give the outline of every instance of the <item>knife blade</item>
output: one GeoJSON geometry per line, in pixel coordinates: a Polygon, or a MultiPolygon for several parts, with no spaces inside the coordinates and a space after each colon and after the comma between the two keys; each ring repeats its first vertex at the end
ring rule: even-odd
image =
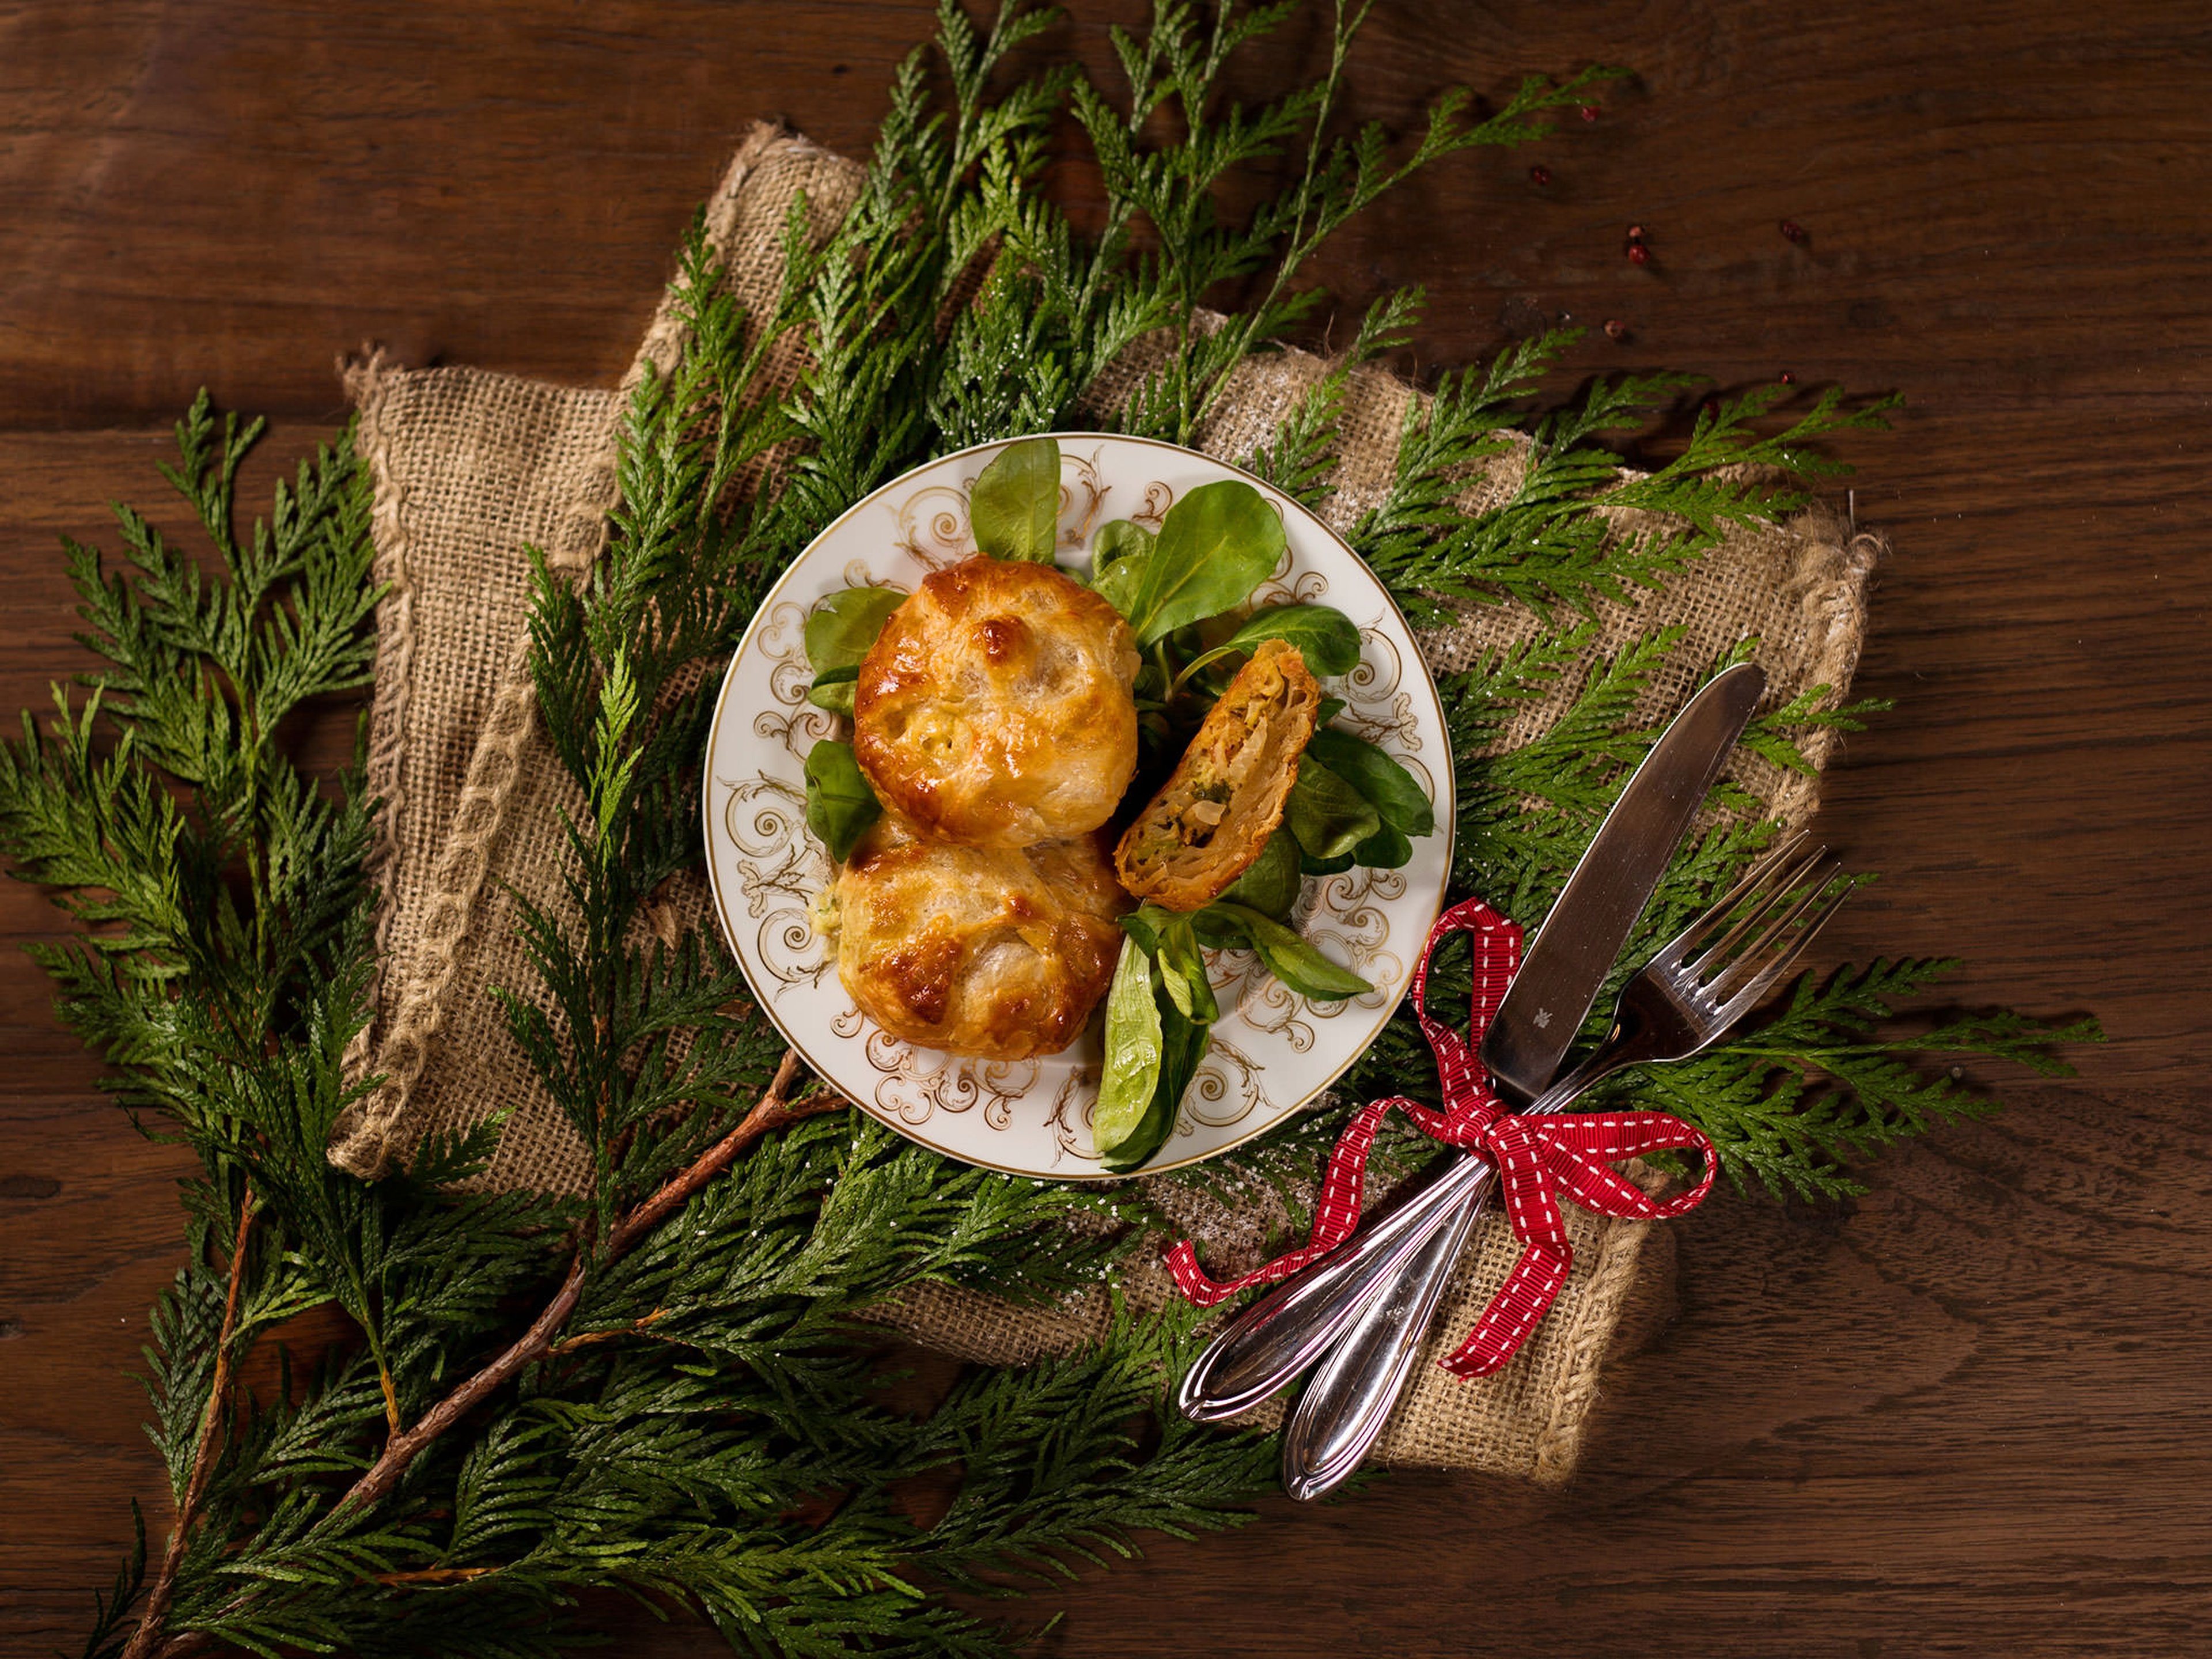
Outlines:
{"type": "MultiPolygon", "coordinates": [[[[1753,665],[1739,665],[1717,676],[1679,714],[1630,779],[1529,948],[1514,987],[1547,957],[1546,999],[1507,997],[1498,1012],[1530,1033],[1520,1051],[1547,1069],[1513,1103],[1524,1104],[1549,1083],[1634,922],[1764,690],[1764,674],[1753,665]],[[1601,884],[1594,874],[1597,864],[1628,858],[1641,884],[1601,884]],[[1553,923],[1577,916],[1596,945],[1553,923]],[[1632,824],[1639,836],[1659,838],[1656,854],[1628,842],[1632,824]],[[1600,896],[1610,893],[1611,909],[1600,908],[1600,896]],[[1571,892],[1576,908],[1560,915],[1571,892]]],[[[1406,1318],[1419,1310],[1407,1292],[1457,1259],[1440,1235],[1468,1228],[1490,1171],[1480,1161],[1455,1156],[1439,1162],[1365,1223],[1358,1237],[1253,1304],[1229,1324],[1185,1375],[1178,1392],[1178,1408],[1194,1421],[1222,1421],[1273,1395],[1340,1342],[1372,1352],[1389,1330],[1370,1322],[1357,1344],[1346,1333],[1379,1302],[1391,1301],[1406,1318]]]]}
{"type": "Polygon", "coordinates": [[[1481,1044],[1480,1059],[1500,1092],[1514,1105],[1525,1105],[1550,1085],[1585,1020],[1609,970],[1765,690],[1765,677],[1756,664],[1735,664],[1708,683],[1674,720],[1629,779],[1532,940],[1481,1044]]]}
{"type": "MultiPolygon", "coordinates": [[[[1485,1037],[1480,1056],[1502,1097],[1525,1106],[1551,1084],[1626,941],[1765,690],[1765,675],[1755,665],[1740,664],[1716,677],[1679,713],[1626,783],[1527,951],[1485,1037]]],[[[1380,1434],[1411,1372],[1430,1321],[1490,1189],[1487,1167],[1470,1171],[1462,1158],[1437,1183],[1456,1191],[1416,1244],[1401,1244],[1393,1255],[1394,1265],[1335,1341],[1302,1397],[1285,1433],[1284,1485],[1295,1499],[1316,1499],[1349,1476],[1380,1434]]]]}

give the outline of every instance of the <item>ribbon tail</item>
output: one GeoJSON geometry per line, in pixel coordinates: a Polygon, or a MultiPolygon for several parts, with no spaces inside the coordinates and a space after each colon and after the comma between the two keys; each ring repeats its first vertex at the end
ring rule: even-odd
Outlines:
{"type": "Polygon", "coordinates": [[[1572,1260],[1571,1249],[1533,1245],[1526,1249],[1461,1347],[1438,1362],[1442,1368],[1462,1379],[1488,1376],[1503,1368],[1515,1356],[1553,1303],[1568,1277],[1572,1260]]]}
{"type": "Polygon", "coordinates": [[[1184,1238],[1174,1245],[1166,1256],[1166,1263],[1180,1292],[1192,1304],[1201,1308],[1212,1308],[1237,1292],[1237,1281],[1214,1281],[1198,1263],[1192,1241],[1184,1238]]]}
{"type": "Polygon", "coordinates": [[[1569,1276],[1573,1255],[1558,1202],[1563,1196],[1600,1215],[1656,1219],[1680,1214],[1700,1202],[1712,1184],[1718,1160],[1710,1139],[1692,1126],[1655,1111],[1528,1118],[1505,1114],[1479,1062],[1480,1043],[1519,964],[1520,929],[1479,900],[1469,899],[1437,917],[1414,969],[1411,1000],[1437,1061],[1445,1109],[1438,1111],[1403,1098],[1371,1102],[1349,1120],[1331,1157],[1308,1245],[1224,1283],[1206,1275],[1188,1238],[1174,1245],[1166,1260],[1179,1291],[1194,1304],[1207,1308],[1251,1285],[1281,1279],[1333,1250],[1357,1231],[1367,1153],[1385,1113],[1397,1105],[1432,1139],[1487,1158],[1496,1166],[1510,1227],[1523,1250],[1465,1341],[1439,1364],[1462,1379],[1492,1375],[1510,1362],[1547,1312],[1569,1276]],[[1429,969],[1438,943],[1457,931],[1474,934],[1476,969],[1467,1035],[1432,1017],[1426,1005],[1429,969]],[[1704,1159],[1703,1178],[1691,1189],[1663,1202],[1653,1200],[1613,1167],[1614,1161],[1662,1149],[1694,1149],[1704,1159]]]}
{"type": "Polygon", "coordinates": [[[1249,1273],[1226,1281],[1213,1280],[1199,1264],[1191,1239],[1180,1240],[1166,1255],[1166,1263],[1180,1292],[1197,1307],[1210,1308],[1247,1287],[1281,1279],[1337,1248],[1356,1231],[1360,1218],[1365,1162],[1381,1121],[1397,1100],[1386,1099],[1368,1103],[1348,1121],[1333,1151],[1307,1246],[1277,1258],[1249,1273]]]}

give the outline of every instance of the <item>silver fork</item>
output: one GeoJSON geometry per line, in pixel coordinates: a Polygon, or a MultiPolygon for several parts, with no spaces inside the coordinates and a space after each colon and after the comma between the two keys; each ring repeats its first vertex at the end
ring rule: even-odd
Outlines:
{"type": "MultiPolygon", "coordinates": [[[[1297,1498],[1319,1497],[1349,1474],[1381,1431],[1486,1194],[1492,1171],[1481,1158],[1455,1156],[1336,1252],[1278,1287],[1234,1320],[1185,1376],[1177,1399],[1186,1416],[1205,1422],[1233,1416],[1273,1394],[1334,1345],[1335,1348],[1300,1401],[1285,1437],[1285,1486],[1297,1498]]],[[[1684,1060],[1708,1048],[1779,981],[1850,890],[1831,890],[1836,869],[1821,848],[1805,854],[1800,835],[1761,860],[1728,894],[1660,951],[1622,991],[1610,1035],[1589,1058],[1529,1105],[1529,1111],[1559,1111],[1601,1079],[1627,1066],[1684,1060]]]]}
{"type": "MultiPolygon", "coordinates": [[[[1851,890],[1835,882],[1838,868],[1822,847],[1804,854],[1802,836],[1791,838],[1753,869],[1730,892],[1660,951],[1623,989],[1610,1035],[1598,1050],[1527,1109],[1557,1112],[1603,1077],[1628,1066],[1672,1062],[1692,1057],[1715,1043],[1780,981],[1851,890]]],[[[1350,1475],[1378,1437],[1417,1361],[1426,1329],[1488,1192],[1488,1179],[1480,1179],[1387,1295],[1367,1305],[1310,1382],[1285,1431],[1285,1488],[1298,1499],[1316,1498],[1350,1475]]]]}

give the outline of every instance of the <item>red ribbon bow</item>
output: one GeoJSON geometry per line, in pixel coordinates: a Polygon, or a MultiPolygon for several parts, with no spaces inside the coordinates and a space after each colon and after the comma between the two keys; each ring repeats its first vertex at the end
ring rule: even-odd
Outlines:
{"type": "Polygon", "coordinates": [[[1437,918],[1413,980],[1414,1009],[1438,1063],[1446,1107],[1441,1113],[1401,1097],[1370,1102],[1347,1123],[1331,1156],[1309,1244],[1224,1284],[1212,1280],[1200,1268],[1190,1240],[1181,1241],[1167,1257],[1176,1284],[1188,1300],[1205,1308],[1251,1285],[1279,1280],[1327,1254],[1352,1235],[1359,1222],[1364,1168],[1376,1133],[1389,1109],[1399,1106],[1432,1139],[1486,1158],[1498,1170],[1511,1227],[1523,1251],[1463,1344],[1439,1364],[1462,1378],[1488,1375],[1506,1364],[1533,1331],[1568,1277],[1573,1256],[1557,1199],[1561,1192],[1590,1212],[1617,1218],[1657,1219],[1680,1215],[1703,1200],[1712,1183],[1716,1159],[1710,1140],[1693,1127],[1663,1113],[1643,1111],[1594,1115],[1514,1115],[1496,1097],[1475,1054],[1520,961],[1522,930],[1479,899],[1469,899],[1437,918]],[[1471,1027],[1467,1036],[1431,1018],[1425,1005],[1430,959],[1443,939],[1457,931],[1474,934],[1475,956],[1471,1027]],[[1694,1188],[1662,1204],[1608,1167],[1612,1162],[1656,1150],[1694,1147],[1704,1156],[1704,1176],[1694,1188]]]}

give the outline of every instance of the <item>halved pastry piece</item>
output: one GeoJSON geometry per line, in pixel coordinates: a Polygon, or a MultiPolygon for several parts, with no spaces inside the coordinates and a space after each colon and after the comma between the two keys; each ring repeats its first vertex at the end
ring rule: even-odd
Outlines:
{"type": "Polygon", "coordinates": [[[1128,625],[1108,602],[1050,566],[979,556],[931,574],[888,619],[860,668],[854,692],[855,757],[879,797],[929,835],[976,846],[1013,848],[1083,834],[1103,826],[1119,805],[1137,765],[1137,719],[1131,689],[1139,660],[1128,625]]]}
{"type": "Polygon", "coordinates": [[[1010,850],[976,848],[919,837],[911,825],[888,813],[860,840],[838,879],[836,896],[839,979],[865,1012],[895,1037],[949,1052],[1012,1060],[1058,1052],[1073,1041],[1112,981],[1122,939],[1115,918],[1127,907],[1098,836],[1086,836],[1010,850]]]}
{"type": "Polygon", "coordinates": [[[1302,754],[1313,733],[1320,702],[1320,688],[1297,647],[1280,641],[1262,641],[1210,711],[1169,781],[1125,832],[1116,848],[1115,863],[1128,892],[1177,912],[1198,909],[1225,890],[1259,855],[1281,820],[1302,754]]]}

